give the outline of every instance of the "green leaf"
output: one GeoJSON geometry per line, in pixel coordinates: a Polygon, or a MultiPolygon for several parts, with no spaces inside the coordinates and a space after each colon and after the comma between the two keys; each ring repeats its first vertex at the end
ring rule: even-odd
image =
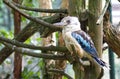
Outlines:
{"type": "Polygon", "coordinates": [[[27,64],[28,62],[28,65],[32,64],[33,61],[32,60],[28,60],[27,64]]]}
{"type": "Polygon", "coordinates": [[[69,79],[67,77],[63,76],[63,79],[69,79]]]}
{"type": "Polygon", "coordinates": [[[31,79],[31,76],[35,74],[34,73],[33,71],[29,71],[29,72],[25,77],[24,79],[31,79]]]}

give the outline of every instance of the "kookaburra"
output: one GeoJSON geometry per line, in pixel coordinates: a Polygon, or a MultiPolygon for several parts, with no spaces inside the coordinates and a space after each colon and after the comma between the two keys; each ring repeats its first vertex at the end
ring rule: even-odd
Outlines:
{"type": "Polygon", "coordinates": [[[98,64],[99,65],[101,66],[99,67],[106,67],[108,68],[105,62],[101,60],[98,56],[98,54],[94,45],[94,44],[91,39],[89,35],[87,34],[82,30],[81,29],[80,25],[81,27],[81,25],[77,17],[69,16],[65,17],[60,21],[62,22],[54,23],[54,25],[59,26],[61,26],[63,28],[62,31],[62,35],[65,42],[65,44],[67,48],[71,54],[77,54],[81,59],[83,56],[84,52],[85,52],[91,56],[98,64]],[[74,51],[73,49],[74,46],[74,51]]]}

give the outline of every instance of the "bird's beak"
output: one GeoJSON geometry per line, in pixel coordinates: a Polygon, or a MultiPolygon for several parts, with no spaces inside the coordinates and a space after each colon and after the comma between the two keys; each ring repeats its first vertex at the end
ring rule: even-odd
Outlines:
{"type": "Polygon", "coordinates": [[[57,23],[52,24],[58,26],[59,26],[63,28],[66,24],[67,26],[67,24],[63,22],[59,22],[57,23]]]}

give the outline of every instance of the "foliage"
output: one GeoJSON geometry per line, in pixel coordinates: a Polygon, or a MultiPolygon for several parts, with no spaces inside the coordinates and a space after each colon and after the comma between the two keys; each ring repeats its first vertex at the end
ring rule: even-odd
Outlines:
{"type": "Polygon", "coordinates": [[[14,36],[12,31],[9,31],[4,29],[0,29],[0,36],[3,36],[7,38],[12,39],[14,36]]]}
{"type": "Polygon", "coordinates": [[[39,73],[35,74],[37,73],[31,70],[28,70],[28,67],[24,67],[24,71],[22,73],[22,78],[27,79],[34,79],[32,78],[36,79],[40,79],[40,76],[39,78],[40,74],[39,73]],[[27,73],[27,74],[26,75],[26,73],[27,73]]]}
{"type": "MultiPolygon", "coordinates": [[[[40,79],[41,75],[41,67],[43,66],[42,61],[41,59],[37,59],[35,58],[29,57],[29,59],[27,59],[26,63],[27,61],[27,63],[24,68],[23,72],[22,73],[22,78],[27,79],[40,79]],[[39,62],[36,62],[37,61],[39,62]]],[[[26,56],[25,58],[27,58],[26,56]]]]}
{"type": "MultiPolygon", "coordinates": [[[[11,31],[9,31],[4,29],[0,29],[0,36],[3,36],[7,38],[11,39],[15,36],[13,36],[13,32],[11,31]]],[[[0,50],[3,46],[4,47],[0,42],[0,50]]]]}

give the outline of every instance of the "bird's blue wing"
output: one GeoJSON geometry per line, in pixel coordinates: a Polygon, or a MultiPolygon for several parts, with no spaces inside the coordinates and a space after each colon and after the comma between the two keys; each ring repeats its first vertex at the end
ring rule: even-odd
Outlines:
{"type": "Polygon", "coordinates": [[[94,46],[94,45],[89,35],[85,33],[86,32],[79,30],[81,31],[75,31],[71,33],[72,37],[76,39],[76,40],[84,50],[92,56],[94,57],[98,57],[96,49],[94,46]]]}

